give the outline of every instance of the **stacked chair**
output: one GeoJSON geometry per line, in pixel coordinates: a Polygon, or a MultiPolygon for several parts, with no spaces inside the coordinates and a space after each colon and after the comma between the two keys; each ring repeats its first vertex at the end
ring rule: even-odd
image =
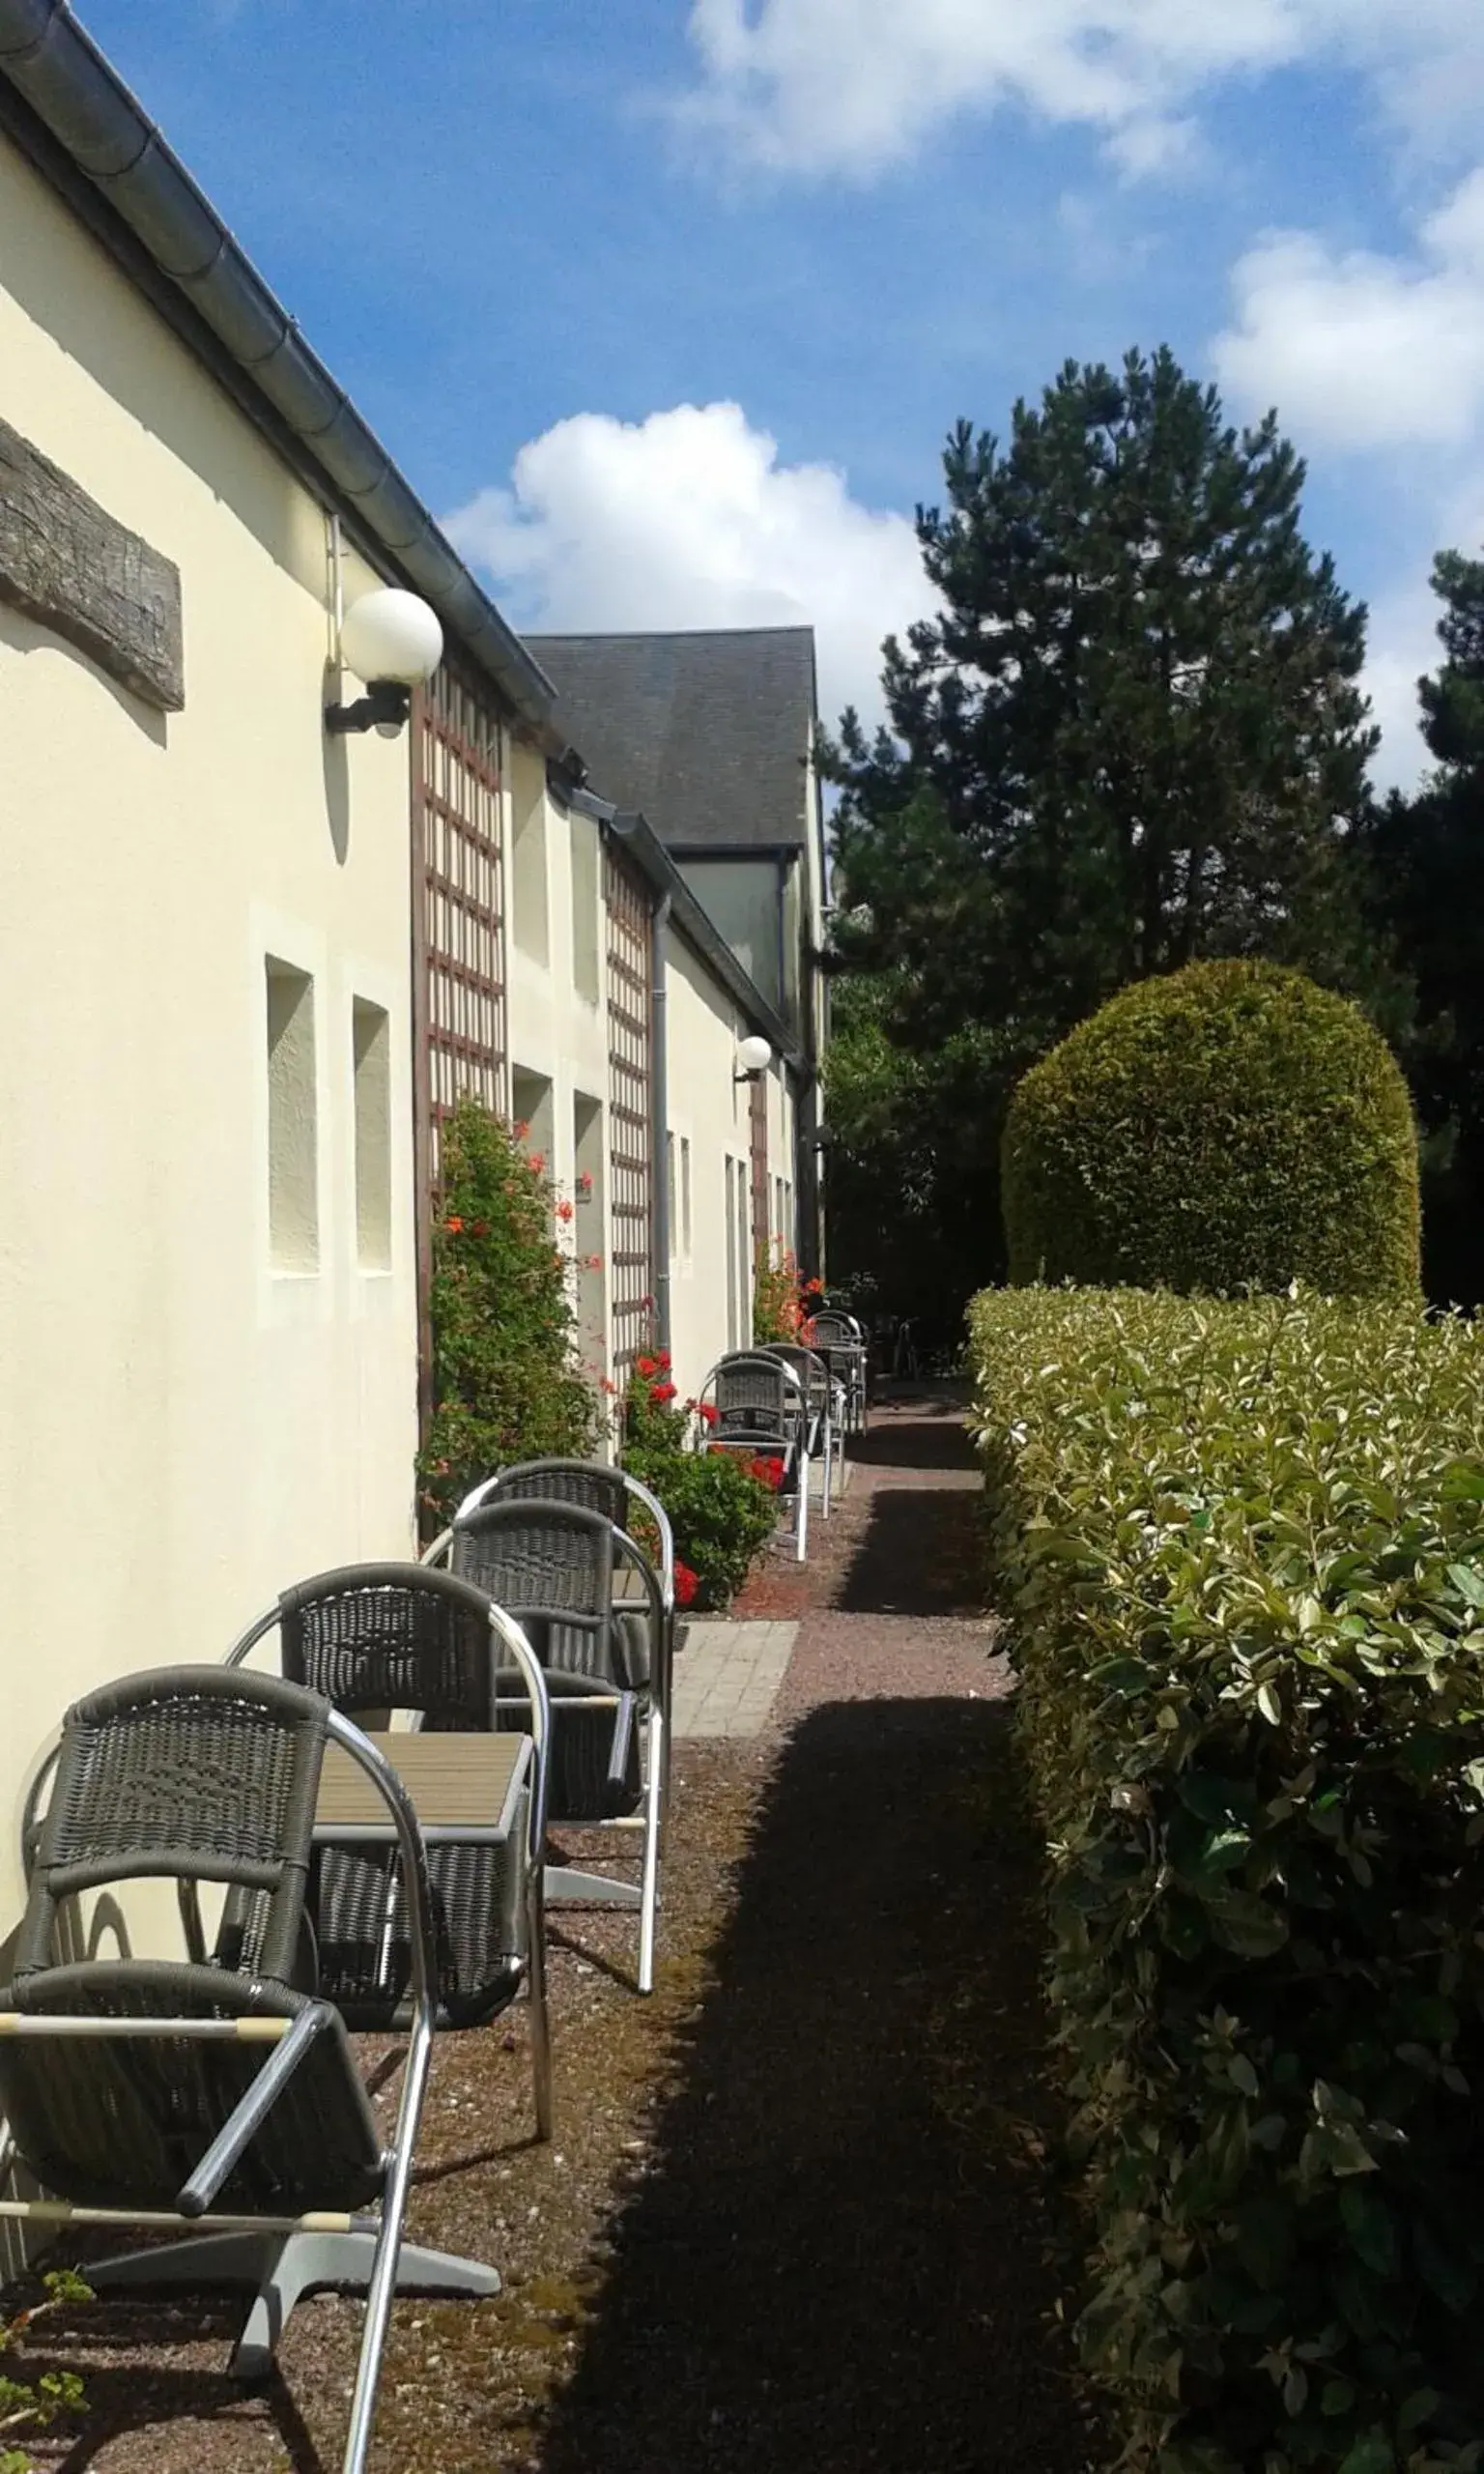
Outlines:
{"type": "Polygon", "coordinates": [[[812,1349],[823,1359],[842,1395],[844,1427],[847,1432],[864,1432],[867,1417],[869,1345],[859,1321],[842,1309],[824,1307],[814,1313],[809,1326],[812,1349]]]}
{"type": "MultiPolygon", "coordinates": [[[[255,2293],[232,2367],[242,2378],[266,2375],[281,2329],[301,2293],[328,2285],[364,2290],[366,2302],[343,2474],[364,2468],[392,2299],[398,2289],[480,2296],[499,2289],[494,2268],[402,2243],[405,2208],[441,1995],[439,1942],[429,1857],[417,1813],[388,1761],[325,1695],[295,1682],[227,1667],[176,1668],[127,1678],[74,1705],[32,1802],[33,1818],[48,1786],[44,1816],[28,1834],[29,1894],[8,1992],[0,1996],[0,2105],[8,2126],[3,2165],[18,2163],[54,2197],[0,2201],[0,2214],[37,2227],[127,2226],[191,2236],[88,2267],[96,2287],[244,2286],[255,2293]],[[409,2031],[400,2100],[389,2144],[376,2119],[337,2006],[316,1975],[316,1823],[328,1755],[352,1768],[380,1808],[399,1857],[398,1928],[406,1957],[402,2009],[409,2031]],[[79,1899],[149,1878],[173,1880],[196,1924],[188,1959],[61,1958],[79,1899]],[[200,1938],[200,1887],[226,1891],[228,1913],[209,1956],[200,1938]]],[[[532,1661],[527,1695],[538,1706],[541,1681],[532,1661]]]]}
{"type": "Polygon", "coordinates": [[[795,1374],[803,1391],[808,1426],[807,1449],[811,1460],[818,1455],[822,1464],[821,1509],[824,1519],[830,1518],[833,1505],[835,1468],[839,1458],[845,1415],[843,1393],[822,1356],[807,1346],[790,1343],[767,1343],[760,1352],[776,1358],[795,1374]]]}
{"type": "MultiPolygon", "coordinates": [[[[639,1912],[638,1988],[652,1992],[669,1768],[673,1611],[673,1554],[669,1523],[652,1494],[606,1464],[547,1460],[498,1473],[472,1491],[424,1560],[476,1585],[519,1623],[538,1656],[553,1715],[548,1820],[558,1827],[640,1834],[639,1880],[549,1860],[544,1879],[548,1904],[628,1907],[639,1912]],[[625,1525],[636,1506],[648,1517],[661,1543],[659,1573],[625,1525]]],[[[519,1700],[504,1696],[499,1724],[526,1724],[519,1700]]]]}
{"type": "Polygon", "coordinates": [[[729,1353],[709,1371],[699,1396],[713,1405],[717,1415],[708,1439],[709,1449],[722,1449],[747,1458],[775,1458],[783,1464],[782,1492],[792,1496],[795,1508],[795,1555],[799,1563],[807,1559],[812,1423],[808,1391],[798,1373],[774,1351],[755,1349],[729,1353]]]}

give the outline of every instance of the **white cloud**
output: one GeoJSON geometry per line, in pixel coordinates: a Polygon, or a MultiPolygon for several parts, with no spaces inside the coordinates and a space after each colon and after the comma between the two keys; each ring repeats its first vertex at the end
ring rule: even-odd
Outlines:
{"type": "Polygon", "coordinates": [[[1467,446],[1484,420],[1484,175],[1482,168],[1462,184],[1446,206],[1423,224],[1415,256],[1402,260],[1367,252],[1336,253],[1313,233],[1271,234],[1239,261],[1233,274],[1237,322],[1217,339],[1213,356],[1219,381],[1238,401],[1255,407],[1276,402],[1286,425],[1343,448],[1377,448],[1414,443],[1439,447],[1467,446]]]}
{"type": "Polygon", "coordinates": [[[1390,114],[1432,143],[1464,128],[1484,94],[1484,46],[1478,40],[1477,0],[694,0],[688,26],[700,75],[676,106],[679,118],[711,148],[719,137],[737,159],[779,173],[869,177],[911,158],[937,129],[963,116],[1017,107],[1048,122],[1085,125],[1107,136],[1115,158],[1129,175],[1160,169],[1185,151],[1184,107],[1225,79],[1259,75],[1300,60],[1327,59],[1364,71],[1390,114]]]}
{"type": "Polygon", "coordinates": [[[663,410],[635,424],[591,412],[563,420],[520,450],[508,487],[488,487],[444,523],[460,553],[488,569],[514,622],[533,632],[813,623],[816,633],[821,712],[831,724],[847,702],[878,718],[881,642],[926,614],[932,604],[911,523],[900,513],[870,510],[850,496],[844,475],[831,465],[781,465],[776,440],[750,425],[739,405],[723,402],[663,410]]]}

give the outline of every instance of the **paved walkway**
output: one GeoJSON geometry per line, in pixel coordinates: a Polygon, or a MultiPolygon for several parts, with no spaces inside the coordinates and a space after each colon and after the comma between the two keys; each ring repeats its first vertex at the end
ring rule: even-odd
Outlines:
{"type": "Polygon", "coordinates": [[[799,1626],[796,1622],[702,1619],[690,1622],[674,1669],[673,1727],[676,1738],[755,1737],[762,1732],[790,1660],[799,1626]]]}

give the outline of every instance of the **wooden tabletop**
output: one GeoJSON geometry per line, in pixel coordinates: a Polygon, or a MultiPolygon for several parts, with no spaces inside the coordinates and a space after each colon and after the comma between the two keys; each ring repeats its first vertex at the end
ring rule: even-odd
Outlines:
{"type": "MultiPolygon", "coordinates": [[[[520,1811],[532,1754],[531,1739],[516,1732],[458,1733],[398,1731],[372,1735],[370,1740],[395,1769],[411,1796],[425,1836],[489,1839],[509,1836],[520,1811]]],[[[349,1753],[332,1743],[326,1748],[315,1825],[327,1837],[389,1840],[395,1832],[391,1814],[375,1784],[349,1753]]]]}

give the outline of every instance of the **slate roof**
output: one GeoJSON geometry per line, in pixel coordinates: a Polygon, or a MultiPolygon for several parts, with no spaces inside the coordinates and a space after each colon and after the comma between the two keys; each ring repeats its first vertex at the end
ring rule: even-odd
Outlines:
{"type": "Polygon", "coordinates": [[[528,637],[527,646],[558,691],[553,720],[583,756],[592,787],[622,809],[642,811],[662,842],[673,849],[798,848],[809,839],[806,758],[815,719],[814,637],[808,626],[737,630],[528,637]]]}

